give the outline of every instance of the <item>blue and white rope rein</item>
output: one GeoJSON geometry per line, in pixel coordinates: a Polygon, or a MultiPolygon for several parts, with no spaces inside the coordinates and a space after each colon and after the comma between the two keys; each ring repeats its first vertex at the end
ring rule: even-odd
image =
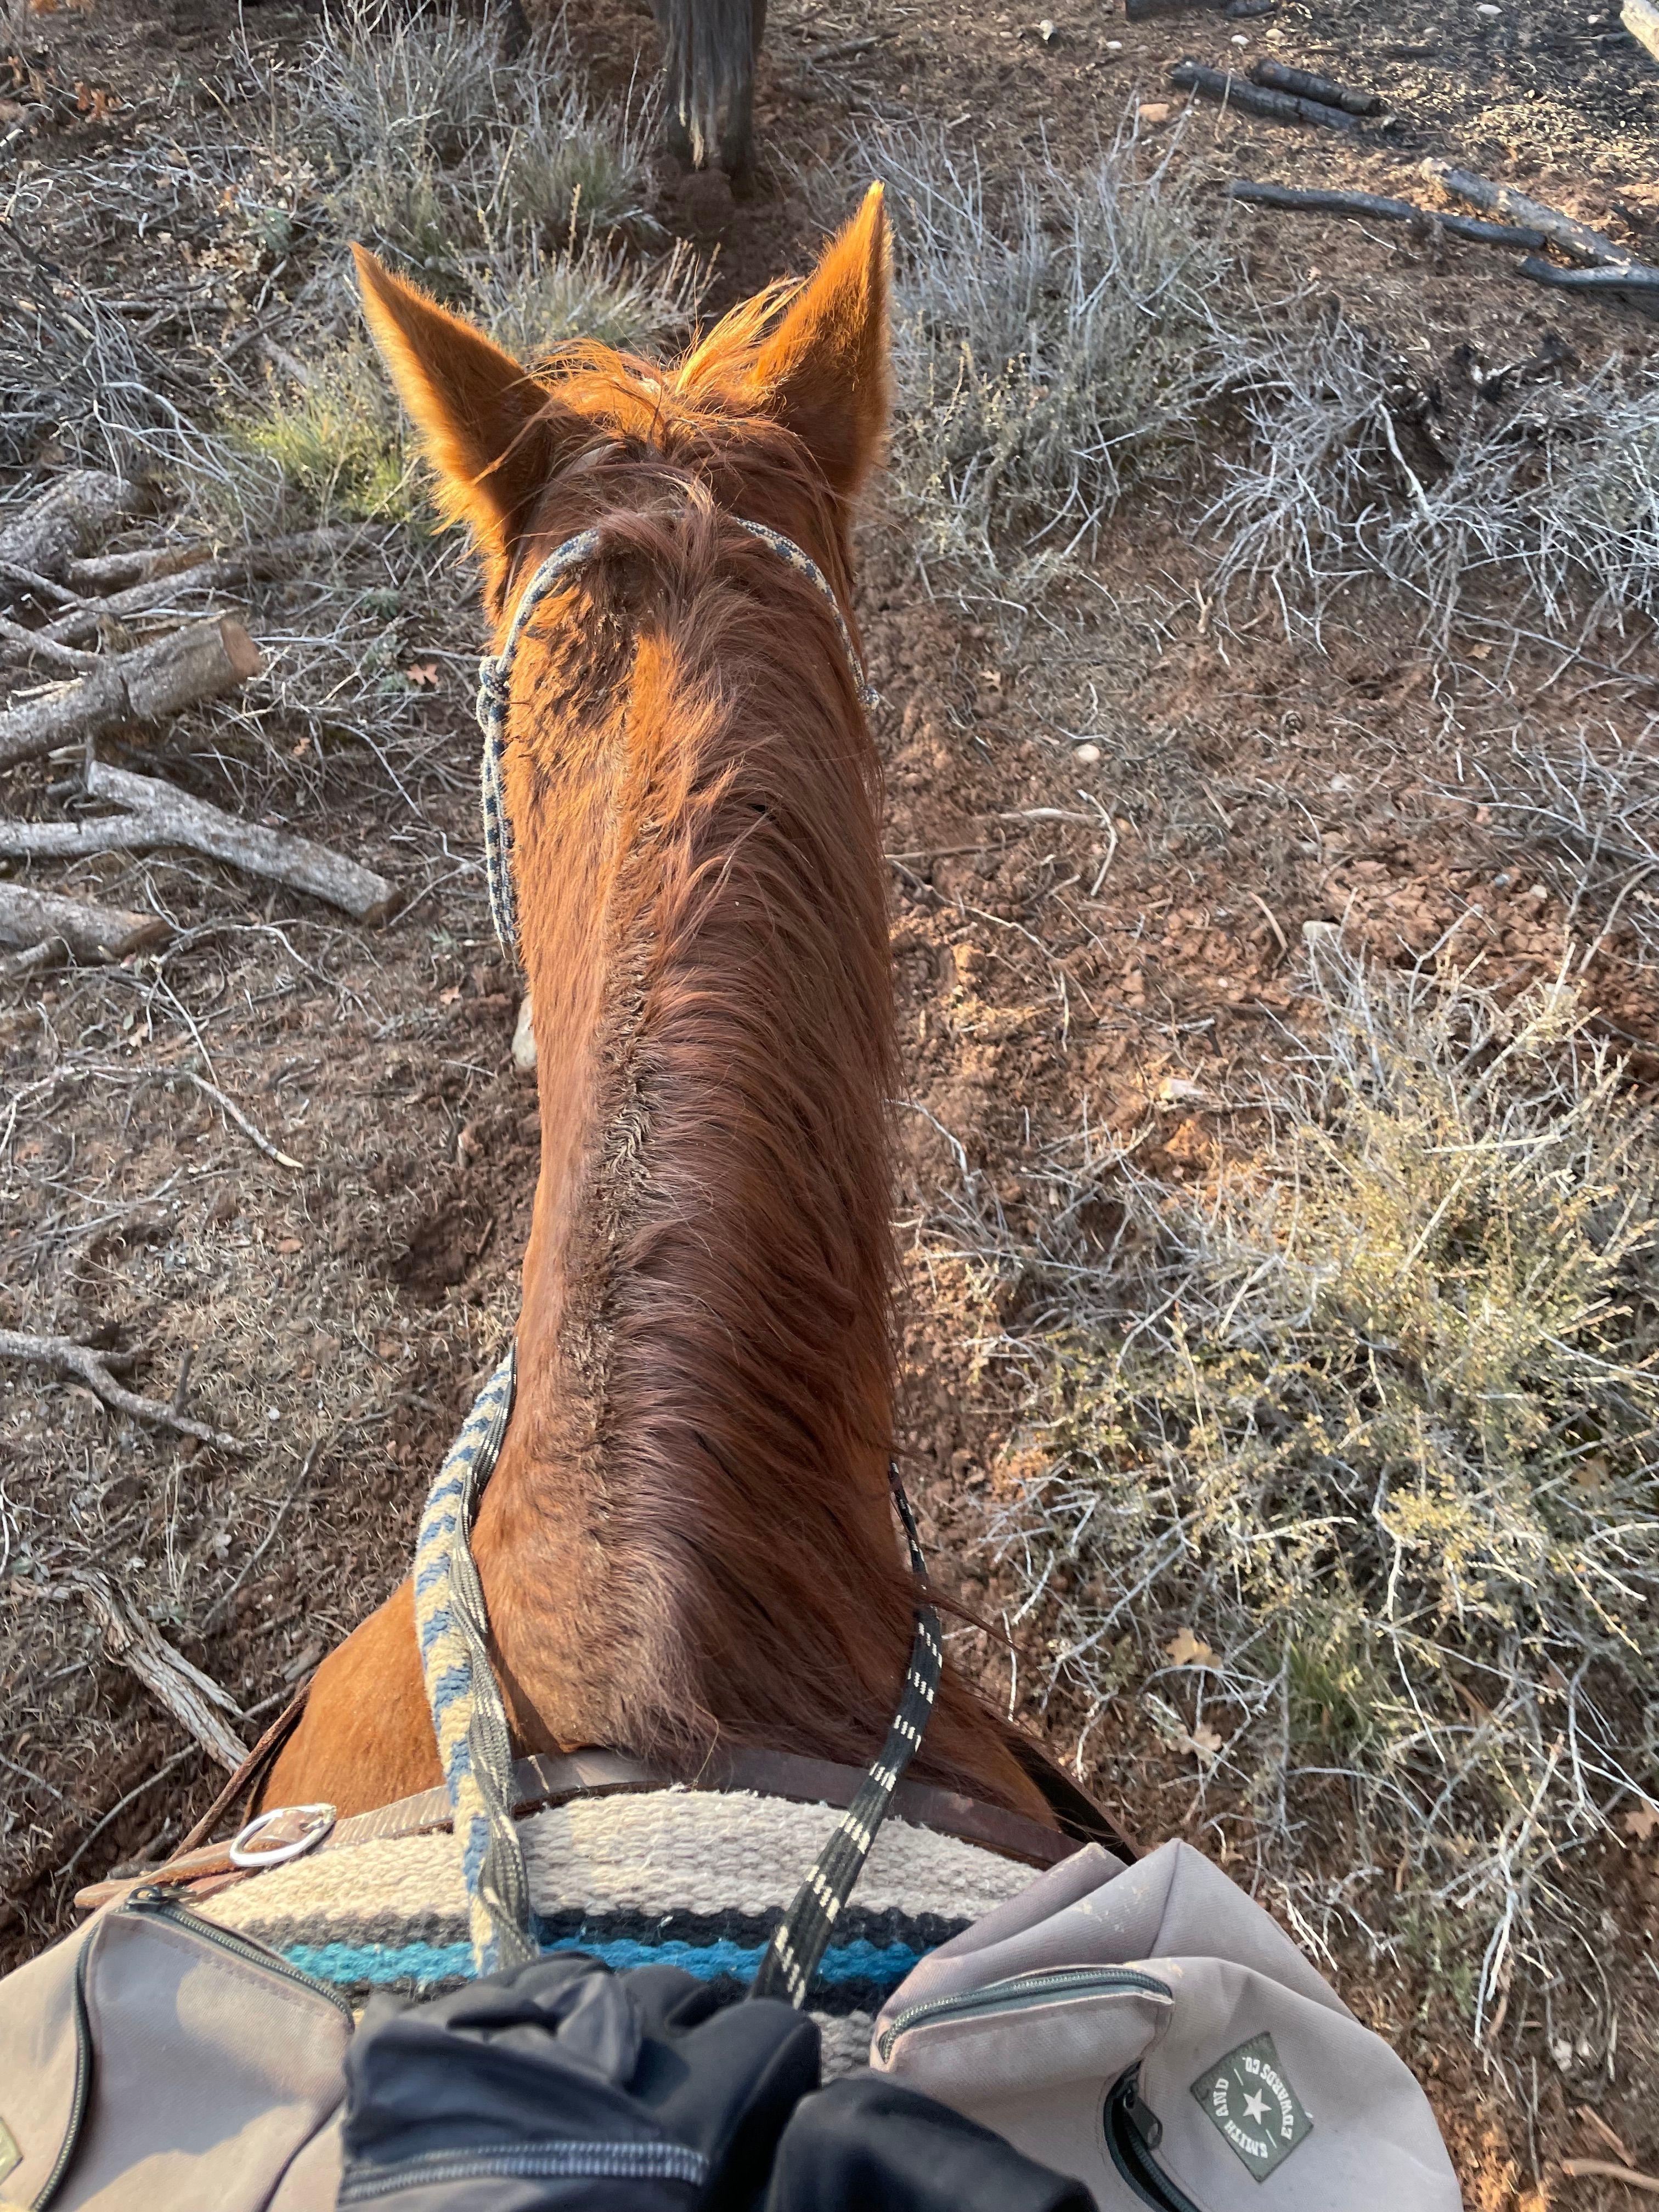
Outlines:
{"type": "Polygon", "coordinates": [[[417,1535],[412,1577],[416,1626],[424,1680],[467,1892],[470,1939],[477,1972],[483,1974],[538,1955],[531,1936],[527,1873],[513,1814],[511,1734],[501,1694],[489,1659],[487,1608],[469,1540],[479,1499],[496,1462],[512,1409],[517,1347],[509,1346],[447,1455],[426,1500],[417,1535]]]}
{"type": "MultiPolygon", "coordinates": [[[[481,773],[481,797],[487,886],[494,927],[503,951],[516,963],[519,953],[515,895],[512,868],[512,831],[505,802],[503,773],[512,667],[520,639],[536,608],[574,571],[599,551],[605,533],[595,526],[564,540],[535,570],[520,599],[500,653],[481,659],[476,712],[483,738],[481,773]]],[[[828,603],[861,701],[867,708],[876,703],[876,694],[867,684],[839,598],[822,568],[798,544],[769,527],[735,516],[728,518],[814,586],[828,603]]]]}

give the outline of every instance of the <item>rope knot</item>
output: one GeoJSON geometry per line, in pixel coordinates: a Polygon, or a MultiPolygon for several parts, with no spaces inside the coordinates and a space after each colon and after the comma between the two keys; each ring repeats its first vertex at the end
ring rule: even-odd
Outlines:
{"type": "Polygon", "coordinates": [[[507,656],[483,656],[479,664],[479,678],[475,711],[478,720],[488,732],[505,719],[508,703],[510,666],[507,656]]]}

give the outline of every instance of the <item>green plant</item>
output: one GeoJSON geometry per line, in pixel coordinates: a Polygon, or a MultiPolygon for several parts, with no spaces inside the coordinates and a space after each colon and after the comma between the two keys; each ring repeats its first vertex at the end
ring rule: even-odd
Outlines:
{"type": "Polygon", "coordinates": [[[235,418],[228,428],[227,443],[279,471],[283,498],[314,519],[379,520],[412,524],[425,513],[425,503],[395,399],[378,355],[365,338],[355,337],[319,359],[305,382],[275,385],[265,409],[235,418]]]}

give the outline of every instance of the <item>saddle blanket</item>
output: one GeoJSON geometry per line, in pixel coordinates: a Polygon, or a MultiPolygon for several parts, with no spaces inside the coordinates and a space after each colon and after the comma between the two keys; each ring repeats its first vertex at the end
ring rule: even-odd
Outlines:
{"type": "MultiPolygon", "coordinates": [[[[582,1950],[617,1970],[652,1963],[676,1965],[735,1999],[744,1992],[805,1874],[842,1815],[833,1808],[766,1796],[675,1789],[580,1799],[526,1815],[521,1825],[537,1939],[544,1951],[582,1950]]],[[[274,1948],[291,1964],[361,2000],[378,1988],[425,1996],[459,1985],[472,1974],[465,1887],[453,1834],[446,1831],[321,1850],[204,1898],[197,1909],[274,1948]]],[[[866,2062],[875,2014],[925,1954],[1028,1886],[1034,1869],[966,1842],[890,1817],[881,1832],[813,1983],[808,2008],[822,2032],[826,2080],[866,2062]]]]}

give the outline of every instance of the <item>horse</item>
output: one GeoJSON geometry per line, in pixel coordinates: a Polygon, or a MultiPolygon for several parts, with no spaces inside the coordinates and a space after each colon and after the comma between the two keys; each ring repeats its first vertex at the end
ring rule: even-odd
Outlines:
{"type": "MultiPolygon", "coordinates": [[[[764,35],[768,0],[651,0],[662,47],[667,94],[667,138],[670,152],[687,165],[702,168],[716,150],[720,165],[740,189],[751,181],[754,166],[752,112],[755,68],[764,35]]],[[[506,54],[515,58],[528,42],[531,30],[520,0],[505,0],[503,14],[506,54]]]]}
{"type": "MultiPolygon", "coordinates": [[[[895,1545],[888,1477],[894,1431],[891,1097],[897,1060],[877,757],[856,672],[850,520],[880,455],[889,410],[889,238],[879,185],[801,284],[774,287],[731,312],[673,367],[580,343],[532,372],[359,249],[365,313],[435,472],[443,511],[470,527],[497,647],[544,556],[586,532],[593,551],[535,604],[512,664],[502,767],[520,951],[534,1011],[542,1150],[517,1329],[518,1392],[471,1536],[498,1679],[517,1748],[528,1756],[606,1746],[691,1781],[715,1753],[751,1748],[862,1767],[880,1744],[904,1679],[919,1592],[895,1545]],[[817,567],[779,560],[768,534],[817,567]]],[[[262,1787],[266,1807],[321,1800],[348,1816],[431,1789],[441,1778],[408,1580],[320,1664],[300,1720],[262,1787]]],[[[914,1776],[1053,1828],[1030,1747],[947,1662],[914,1776]]]]}
{"type": "Polygon", "coordinates": [[[720,165],[740,186],[751,178],[754,162],[752,116],[754,72],[764,33],[767,0],[652,0],[662,42],[669,106],[670,149],[680,159],[702,167],[717,146],[720,165]]]}

